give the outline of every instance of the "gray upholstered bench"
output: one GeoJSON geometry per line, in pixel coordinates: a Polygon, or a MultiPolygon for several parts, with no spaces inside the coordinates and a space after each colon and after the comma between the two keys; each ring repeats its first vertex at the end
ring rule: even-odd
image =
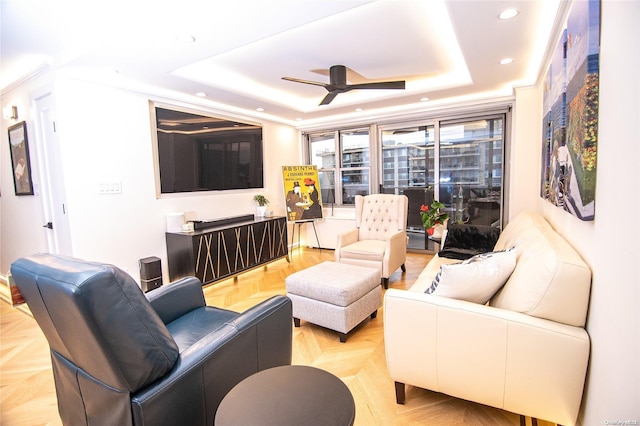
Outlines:
{"type": "Polygon", "coordinates": [[[377,316],[377,310],[382,304],[382,292],[380,282],[380,272],[376,269],[327,261],[322,263],[292,274],[286,278],[287,296],[293,301],[293,317],[295,326],[299,328],[301,319],[320,326],[336,331],[340,334],[340,341],[345,342],[348,333],[369,316],[373,319],[377,316]]]}

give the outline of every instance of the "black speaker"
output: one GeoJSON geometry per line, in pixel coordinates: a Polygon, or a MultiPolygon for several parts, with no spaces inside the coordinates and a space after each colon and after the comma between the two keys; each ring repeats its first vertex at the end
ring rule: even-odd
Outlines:
{"type": "Polygon", "coordinates": [[[141,281],[141,287],[144,292],[147,292],[162,286],[162,276],[161,259],[157,257],[153,256],[151,257],[147,257],[139,260],[140,277],[141,281]]]}

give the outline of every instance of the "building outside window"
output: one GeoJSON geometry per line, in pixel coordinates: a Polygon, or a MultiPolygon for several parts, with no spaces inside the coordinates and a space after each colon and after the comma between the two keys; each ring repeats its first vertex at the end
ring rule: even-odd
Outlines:
{"type": "Polygon", "coordinates": [[[368,129],[363,130],[345,131],[339,132],[340,136],[340,145],[342,158],[340,172],[342,187],[342,204],[355,204],[355,195],[366,195],[370,193],[370,138],[368,129]]]}
{"type": "Polygon", "coordinates": [[[319,173],[320,186],[322,193],[322,199],[324,203],[334,203],[340,205],[354,205],[355,195],[368,195],[371,191],[370,185],[371,153],[369,129],[362,129],[315,133],[307,135],[309,146],[309,163],[317,166],[319,173]]]}
{"type": "Polygon", "coordinates": [[[335,132],[313,134],[308,136],[310,164],[316,166],[318,170],[318,174],[319,182],[323,204],[330,203],[336,203],[335,190],[336,185],[335,181],[336,171],[336,141],[335,132]]]}
{"type": "Polygon", "coordinates": [[[430,205],[435,198],[445,204],[451,223],[463,223],[501,227],[503,207],[503,189],[505,136],[504,132],[506,112],[456,120],[432,119],[419,124],[382,125],[353,130],[349,129],[307,134],[309,162],[317,166],[319,171],[323,202],[339,205],[354,205],[355,196],[381,192],[406,195],[409,201],[407,226],[410,236],[410,247],[418,250],[433,249],[433,243],[426,238],[419,214],[421,204],[430,205]]]}

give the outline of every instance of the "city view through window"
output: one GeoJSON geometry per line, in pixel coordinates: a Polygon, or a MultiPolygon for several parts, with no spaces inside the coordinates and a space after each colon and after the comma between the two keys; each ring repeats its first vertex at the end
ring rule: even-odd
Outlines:
{"type": "Polygon", "coordinates": [[[503,195],[504,114],[496,116],[477,118],[464,121],[450,122],[442,121],[423,126],[385,127],[379,131],[380,145],[378,153],[374,148],[369,129],[328,132],[308,135],[310,163],[318,166],[323,202],[345,205],[353,204],[355,196],[381,192],[407,195],[409,201],[408,228],[410,235],[410,248],[421,249],[432,249],[433,242],[426,238],[419,213],[421,204],[430,205],[435,198],[443,203],[450,217],[450,223],[464,223],[488,226],[501,226],[503,195]],[[379,176],[378,182],[372,182],[372,176],[379,176]],[[381,171],[377,174],[372,174],[372,168],[381,171]]]}

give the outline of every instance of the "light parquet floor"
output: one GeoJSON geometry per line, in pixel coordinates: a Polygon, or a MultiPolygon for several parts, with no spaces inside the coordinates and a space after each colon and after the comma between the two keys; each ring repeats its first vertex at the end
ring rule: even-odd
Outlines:
{"type": "MultiPolygon", "coordinates": [[[[383,337],[383,315],[381,308],[376,319],[368,319],[349,335],[346,343],[340,343],[336,333],[303,321],[300,328],[293,328],[293,364],[310,365],[327,370],[342,379],[352,392],[356,405],[356,426],[385,425],[431,425],[435,426],[480,425],[494,426],[505,425],[519,425],[519,417],[515,414],[418,388],[407,386],[405,406],[396,404],[393,383],[387,372],[383,337]]],[[[11,426],[60,425],[48,347],[45,339],[33,318],[21,309],[12,308],[6,301],[1,302],[0,319],[0,425],[11,426]]],[[[333,250],[302,249],[291,252],[290,263],[283,259],[205,288],[205,296],[208,304],[238,311],[243,311],[276,294],[285,294],[284,279],[290,274],[326,260],[333,260],[333,250]]],[[[413,283],[430,258],[422,254],[409,254],[406,263],[407,271],[404,275],[398,269],[389,280],[393,288],[407,288],[413,283]]],[[[539,426],[551,426],[548,422],[538,421],[539,426]]]]}

